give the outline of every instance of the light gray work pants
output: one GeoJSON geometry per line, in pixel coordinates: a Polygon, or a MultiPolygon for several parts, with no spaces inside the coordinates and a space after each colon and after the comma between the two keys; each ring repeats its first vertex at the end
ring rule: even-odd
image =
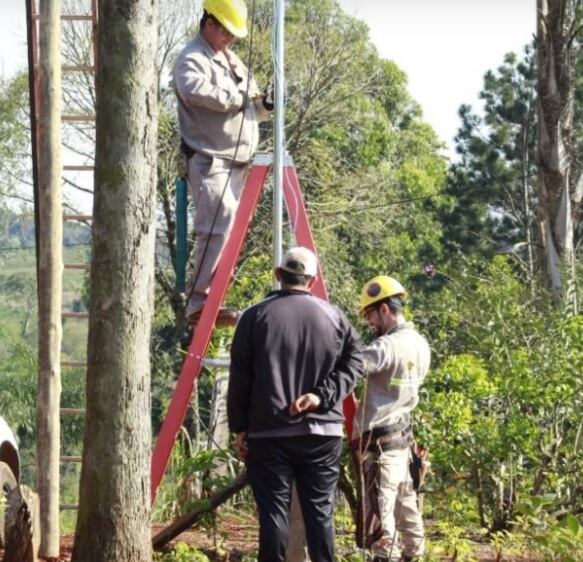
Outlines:
{"type": "Polygon", "coordinates": [[[409,470],[409,465],[411,458],[411,452],[409,448],[376,453],[368,453],[364,463],[379,462],[379,477],[378,498],[379,508],[383,529],[383,536],[371,546],[375,555],[392,560],[400,558],[401,553],[410,557],[423,555],[425,549],[424,530],[422,518],[418,508],[417,496],[409,470]]]}
{"type": "Polygon", "coordinates": [[[239,200],[244,184],[248,164],[231,163],[231,161],[197,153],[188,160],[188,184],[194,204],[194,219],[195,241],[194,254],[191,277],[186,289],[186,296],[190,296],[185,312],[187,317],[202,308],[209,289],[210,283],[233,223],[239,200]]]}

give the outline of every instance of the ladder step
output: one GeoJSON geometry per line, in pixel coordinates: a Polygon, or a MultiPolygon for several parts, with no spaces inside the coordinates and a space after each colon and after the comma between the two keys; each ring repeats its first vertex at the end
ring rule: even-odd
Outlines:
{"type": "Polygon", "coordinates": [[[60,118],[64,122],[91,122],[95,121],[95,115],[69,114],[65,114],[60,118]]]}
{"type": "Polygon", "coordinates": [[[91,65],[66,65],[62,66],[62,71],[65,72],[94,72],[95,70],[95,66],[91,65]]]}
{"type": "Polygon", "coordinates": [[[94,171],[95,167],[94,166],[86,165],[64,165],[63,168],[64,171],[94,171]]]}
{"type": "Polygon", "coordinates": [[[83,319],[88,319],[89,317],[89,313],[87,312],[71,312],[65,311],[67,312],[62,312],[62,318],[83,319]]]}
{"type": "Polygon", "coordinates": [[[60,507],[59,505],[60,510],[76,510],[78,509],[78,505],[76,504],[60,504],[60,507]]]}
{"type": "Polygon", "coordinates": [[[77,270],[87,270],[91,269],[89,264],[79,263],[67,263],[69,264],[64,264],[64,269],[77,270]]]}
{"type": "Polygon", "coordinates": [[[221,368],[228,369],[230,366],[230,358],[205,358],[201,361],[203,366],[209,368],[221,368]]]}
{"type": "Polygon", "coordinates": [[[60,456],[60,461],[63,463],[81,463],[82,461],[82,457],[80,456],[68,456],[62,455],[64,456],[60,456]]]}
{"type": "Polygon", "coordinates": [[[83,408],[60,408],[60,411],[61,415],[85,415],[86,410],[83,408]]]}
{"type": "Polygon", "coordinates": [[[74,367],[72,368],[79,367],[86,367],[88,362],[84,361],[71,360],[69,361],[61,361],[61,367],[74,367]]]}
{"type": "Polygon", "coordinates": [[[72,214],[70,215],[66,214],[64,215],[63,216],[63,220],[66,221],[91,221],[92,219],[92,215],[72,214]]]}
{"type": "MultiPolygon", "coordinates": [[[[77,15],[73,15],[65,14],[60,16],[61,21],[93,21],[93,16],[89,14],[77,15]]],[[[37,22],[40,18],[40,14],[33,14],[32,19],[37,22]]]]}

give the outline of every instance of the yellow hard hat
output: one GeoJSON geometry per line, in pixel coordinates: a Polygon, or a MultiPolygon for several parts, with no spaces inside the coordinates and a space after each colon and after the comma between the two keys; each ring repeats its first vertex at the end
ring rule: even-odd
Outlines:
{"type": "Polygon", "coordinates": [[[377,276],[368,281],[364,286],[361,292],[359,313],[361,316],[368,307],[375,303],[393,296],[399,296],[406,297],[407,293],[401,284],[393,278],[388,276],[377,276]]]}
{"type": "Polygon", "coordinates": [[[247,8],[244,0],[204,0],[203,9],[218,20],[231,34],[238,38],[244,38],[248,34],[246,25],[247,15],[247,8]]]}

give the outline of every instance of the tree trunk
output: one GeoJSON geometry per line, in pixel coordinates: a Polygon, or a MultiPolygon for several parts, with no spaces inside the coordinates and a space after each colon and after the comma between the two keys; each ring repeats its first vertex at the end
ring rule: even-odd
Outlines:
{"type": "Polygon", "coordinates": [[[577,159],[577,143],[574,133],[575,66],[577,57],[577,43],[572,36],[578,23],[573,0],[537,0],[538,106],[538,157],[539,235],[544,254],[547,277],[555,301],[564,303],[574,314],[577,310],[575,278],[574,224],[578,222],[583,189],[581,166],[577,159]]]}
{"type": "Polygon", "coordinates": [[[150,461],[151,439],[150,406],[150,362],[149,357],[154,273],[156,155],[157,106],[156,75],[157,0],[100,0],[100,26],[97,82],[96,158],[87,379],[87,406],[79,510],[72,562],[151,562],[150,509],[150,461]]]}
{"type": "Polygon", "coordinates": [[[61,319],[63,258],[62,253],[61,119],[60,0],[41,0],[40,5],[39,46],[40,62],[39,67],[40,105],[38,131],[39,213],[38,253],[40,257],[38,269],[39,325],[39,357],[37,407],[37,487],[41,500],[41,556],[49,558],[59,557],[59,505],[60,397],[61,393],[60,358],[62,334],[61,319]]]}

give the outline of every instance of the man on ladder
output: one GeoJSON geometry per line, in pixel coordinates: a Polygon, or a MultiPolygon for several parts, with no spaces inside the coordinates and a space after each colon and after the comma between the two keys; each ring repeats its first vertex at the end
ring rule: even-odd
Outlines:
{"type": "MultiPolygon", "coordinates": [[[[259,139],[258,122],[267,119],[274,108],[271,87],[261,94],[248,69],[230,48],[236,38],[247,36],[247,10],[243,0],[205,0],[199,33],[180,53],[174,71],[174,85],[178,101],[178,115],[182,141],[182,149],[187,159],[187,179],[195,207],[194,226],[196,235],[193,270],[187,289],[186,315],[188,323],[195,324],[205,301],[213,274],[233,223],[248,166],[256,150],[259,139]]],[[[230,323],[237,319],[234,312],[221,309],[217,323],[230,323]]]]}

